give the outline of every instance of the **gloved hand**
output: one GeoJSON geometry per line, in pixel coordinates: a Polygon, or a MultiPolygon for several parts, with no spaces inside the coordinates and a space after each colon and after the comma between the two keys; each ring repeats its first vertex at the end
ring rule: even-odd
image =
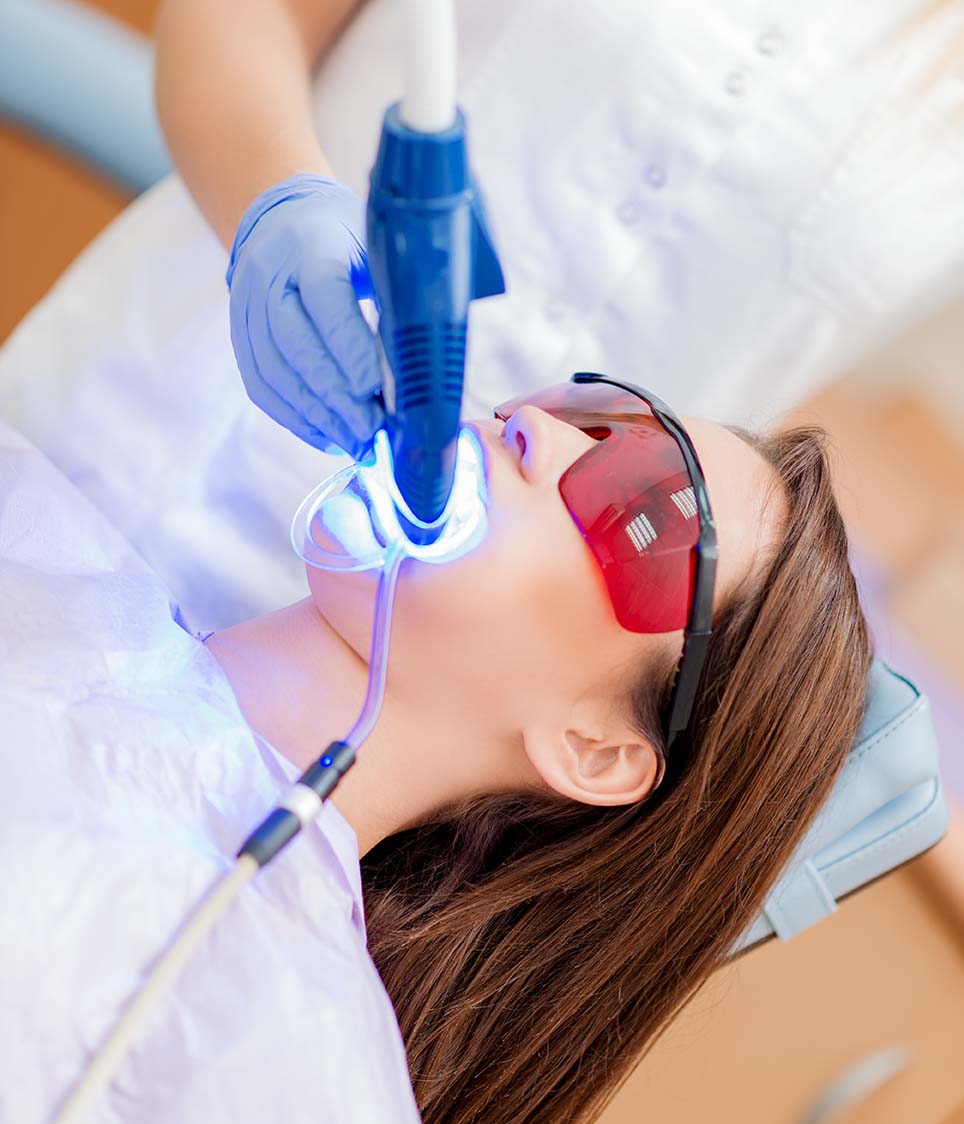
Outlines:
{"type": "Polygon", "coordinates": [[[364,241],[365,221],[364,204],[350,189],[325,177],[303,174],[285,180],[261,194],[244,213],[234,241],[226,277],[230,291],[231,338],[244,384],[250,399],[277,422],[311,445],[328,452],[338,446],[358,459],[370,451],[374,432],[384,424],[384,409],[380,394],[382,379],[375,337],[361,313],[357,300],[373,296],[364,241]]]}

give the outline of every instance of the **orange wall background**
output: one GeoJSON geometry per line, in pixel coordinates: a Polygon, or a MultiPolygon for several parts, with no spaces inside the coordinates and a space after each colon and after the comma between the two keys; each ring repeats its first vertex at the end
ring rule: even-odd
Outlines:
{"type": "MultiPolygon", "coordinates": [[[[0,344],[7,337],[26,312],[36,303],[86,244],[122,209],[130,197],[97,175],[80,167],[75,161],[14,128],[0,123],[0,244],[3,264],[0,273],[0,344]]],[[[92,5],[121,20],[148,35],[160,0],[87,0],[92,5]]]]}

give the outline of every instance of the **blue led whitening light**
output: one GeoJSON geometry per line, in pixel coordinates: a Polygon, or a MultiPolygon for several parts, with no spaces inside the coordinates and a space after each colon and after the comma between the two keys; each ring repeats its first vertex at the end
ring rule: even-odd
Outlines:
{"type": "Polygon", "coordinates": [[[400,549],[406,556],[437,564],[454,560],[474,548],[484,536],[487,525],[486,505],[488,500],[482,451],[476,433],[465,427],[459,433],[455,479],[446,509],[435,523],[425,524],[412,513],[395,484],[391,447],[385,430],[379,430],[374,441],[375,455],[374,464],[354,463],[328,477],[306,497],[293,518],[290,539],[296,552],[308,565],[328,571],[356,571],[382,567],[391,549],[400,549]],[[397,517],[399,512],[414,525],[425,527],[445,526],[439,537],[429,545],[412,543],[397,517]]]}

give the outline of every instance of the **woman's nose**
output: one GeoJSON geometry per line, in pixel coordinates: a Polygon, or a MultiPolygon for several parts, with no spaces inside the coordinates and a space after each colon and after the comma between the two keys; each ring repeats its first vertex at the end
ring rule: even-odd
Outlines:
{"type": "Polygon", "coordinates": [[[518,452],[521,457],[520,470],[529,483],[539,484],[549,482],[556,487],[561,476],[571,465],[596,444],[595,440],[576,426],[560,419],[540,408],[528,404],[519,408],[509,420],[504,438],[511,450],[516,447],[509,442],[518,442],[518,452]]]}
{"type": "Polygon", "coordinates": [[[552,467],[552,418],[543,410],[531,405],[524,405],[514,412],[507,423],[503,439],[508,448],[518,459],[520,472],[529,483],[538,484],[544,481],[552,467]]]}

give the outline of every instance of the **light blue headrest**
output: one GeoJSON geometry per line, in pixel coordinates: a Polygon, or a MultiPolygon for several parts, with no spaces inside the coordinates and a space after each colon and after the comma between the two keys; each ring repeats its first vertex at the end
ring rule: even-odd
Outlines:
{"type": "Polygon", "coordinates": [[[1,0],[0,5],[0,113],[62,145],[135,191],[143,190],[169,171],[170,165],[156,117],[153,92],[153,55],[149,43],[141,36],[92,7],[67,0],[1,0]]]}
{"type": "Polygon", "coordinates": [[[945,834],[949,812],[940,783],[937,743],[926,697],[908,680],[891,670],[882,660],[875,660],[870,672],[865,713],[854,744],[833,791],[768,898],[761,914],[734,948],[735,953],[773,934],[785,941],[835,911],[838,899],[925,851],[945,834]]]}

